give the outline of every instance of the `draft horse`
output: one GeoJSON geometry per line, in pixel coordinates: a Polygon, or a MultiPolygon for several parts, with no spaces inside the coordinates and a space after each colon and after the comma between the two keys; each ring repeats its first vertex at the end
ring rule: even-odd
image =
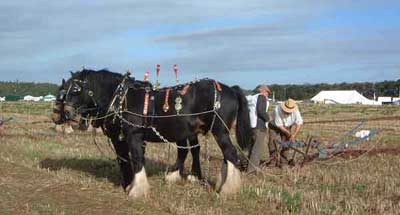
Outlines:
{"type": "MultiPolygon", "coordinates": [[[[220,179],[217,184],[216,188],[218,192],[225,193],[237,192],[241,185],[240,173],[237,167],[240,163],[235,146],[231,142],[229,131],[236,118],[236,136],[240,147],[244,148],[251,144],[252,134],[248,111],[247,101],[239,87],[230,87],[209,79],[205,79],[190,83],[173,87],[154,90],[150,83],[135,80],[122,75],[104,70],[99,71],[83,70],[72,74],[70,79],[62,83],[58,97],[62,98],[63,104],[58,104],[54,116],[54,120],[57,124],[64,120],[79,120],[78,116],[85,114],[96,116],[98,125],[102,127],[106,134],[111,140],[118,156],[118,160],[123,179],[122,185],[128,195],[135,198],[145,195],[149,189],[144,163],[144,141],[157,142],[169,142],[186,143],[186,139],[193,140],[200,133],[205,134],[211,132],[222,151],[224,158],[220,179]]],[[[177,162],[183,165],[187,152],[178,154],[177,162]]]]}
{"type": "MultiPolygon", "coordinates": [[[[184,140],[177,140],[176,144],[177,146],[177,157],[176,162],[171,169],[171,173],[167,174],[166,178],[167,182],[174,183],[182,179],[187,177],[191,181],[198,181],[206,183],[208,182],[203,178],[201,169],[200,160],[200,145],[196,134],[184,140]],[[192,156],[192,170],[191,175],[185,175],[184,171],[184,163],[186,159],[189,149],[190,149],[192,156]]],[[[75,122],[79,121],[79,126],[87,126],[86,122],[91,121],[92,125],[97,128],[102,126],[104,131],[104,117],[97,118],[100,114],[99,109],[94,115],[88,111],[80,111],[78,115],[77,113],[72,121],[69,115],[65,113],[64,109],[65,105],[66,90],[64,89],[66,84],[65,80],[63,79],[56,101],[56,104],[53,110],[52,120],[57,124],[61,124],[66,122],[75,121],[75,122]],[[95,117],[94,121],[90,120],[93,119],[90,114],[95,117]]],[[[126,162],[126,158],[124,158],[117,153],[117,160],[121,167],[122,165],[122,161],[126,162]]],[[[131,181],[126,181],[124,177],[121,185],[125,189],[131,181]]],[[[129,84],[135,84],[134,79],[128,79],[129,84]]],[[[114,144],[115,146],[116,138],[111,138],[114,144]]],[[[110,72],[106,70],[97,71],[100,72],[110,72]]],[[[112,133],[107,136],[111,137],[112,133]]],[[[75,74],[71,73],[72,77],[75,74]]],[[[112,125],[117,126],[116,124],[111,124],[112,125]]],[[[67,108],[71,108],[68,105],[67,108]]],[[[145,149],[145,143],[143,148],[145,149]]],[[[152,87],[150,83],[150,87],[152,87]]],[[[109,126],[110,124],[106,124],[109,126]]]]}

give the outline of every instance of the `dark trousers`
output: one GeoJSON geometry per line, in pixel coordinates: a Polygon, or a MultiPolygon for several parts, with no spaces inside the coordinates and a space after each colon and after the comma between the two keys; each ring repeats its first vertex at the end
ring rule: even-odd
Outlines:
{"type": "Polygon", "coordinates": [[[267,147],[266,145],[267,129],[265,128],[261,128],[259,129],[254,129],[255,137],[255,142],[251,149],[249,162],[247,170],[248,172],[252,172],[256,171],[260,164],[260,161],[263,154],[267,154],[266,151],[267,147]]]}
{"type": "MultiPolygon", "coordinates": [[[[284,134],[278,127],[270,123],[269,124],[268,133],[269,135],[268,146],[270,154],[271,157],[277,155],[276,152],[277,154],[276,144],[277,144],[282,141],[288,141],[289,139],[289,137],[284,134]]],[[[288,149],[287,149],[280,151],[280,155],[287,163],[289,160],[289,153],[288,149]]],[[[288,127],[287,128],[290,132],[291,128],[292,127],[288,127]]]]}

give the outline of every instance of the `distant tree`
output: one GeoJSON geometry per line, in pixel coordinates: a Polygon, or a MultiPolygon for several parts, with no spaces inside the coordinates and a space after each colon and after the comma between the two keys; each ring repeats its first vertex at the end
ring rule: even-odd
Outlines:
{"type": "Polygon", "coordinates": [[[45,83],[23,82],[16,81],[14,82],[0,82],[0,96],[4,97],[5,96],[23,96],[27,95],[38,96],[44,96],[48,94],[56,94],[58,87],[56,84],[45,83]]]}

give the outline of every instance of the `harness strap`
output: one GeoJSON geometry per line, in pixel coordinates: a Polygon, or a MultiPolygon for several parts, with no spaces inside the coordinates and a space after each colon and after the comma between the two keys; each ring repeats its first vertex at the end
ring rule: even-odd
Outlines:
{"type": "Polygon", "coordinates": [[[145,93],[144,102],[143,115],[147,116],[148,112],[149,100],[149,92],[147,92],[145,93]]]}
{"type": "Polygon", "coordinates": [[[168,104],[169,100],[169,97],[171,89],[169,87],[166,92],[164,101],[163,110],[164,112],[168,112],[169,110],[169,102],[168,104]]]}
{"type": "Polygon", "coordinates": [[[221,92],[222,92],[222,88],[219,82],[215,80],[215,84],[218,91],[221,92]]]}
{"type": "Polygon", "coordinates": [[[179,92],[181,95],[185,95],[190,87],[189,83],[188,85],[184,85],[186,86],[179,92]]]}

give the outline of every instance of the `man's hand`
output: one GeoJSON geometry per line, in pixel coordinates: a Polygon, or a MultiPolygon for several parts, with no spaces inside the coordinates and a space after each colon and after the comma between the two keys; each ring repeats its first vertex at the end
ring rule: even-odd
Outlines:
{"type": "Polygon", "coordinates": [[[282,126],[278,126],[278,127],[281,131],[287,138],[288,139],[290,139],[291,134],[289,130],[282,126]]]}
{"type": "Polygon", "coordinates": [[[295,142],[295,135],[292,135],[292,133],[289,137],[289,142],[295,142]]]}

